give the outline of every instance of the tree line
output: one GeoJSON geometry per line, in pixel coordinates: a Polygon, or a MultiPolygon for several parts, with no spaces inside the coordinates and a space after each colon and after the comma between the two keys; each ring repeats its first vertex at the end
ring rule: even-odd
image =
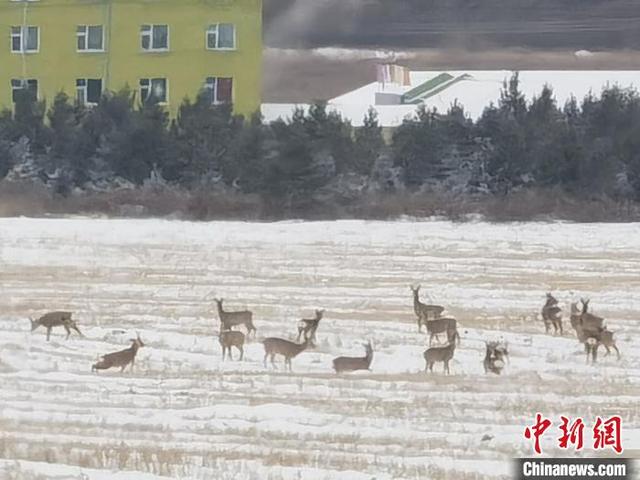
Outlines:
{"type": "Polygon", "coordinates": [[[61,195],[102,184],[107,189],[123,183],[136,186],[153,177],[182,190],[209,189],[220,185],[238,192],[257,195],[276,207],[300,211],[312,203],[319,194],[333,192],[340,197],[343,185],[359,185],[357,192],[449,188],[472,194],[504,195],[519,189],[554,187],[577,197],[640,200],[640,98],[637,91],[613,86],[579,100],[574,98],[564,105],[558,105],[549,86],[532,99],[525,99],[516,73],[504,84],[498,103],[488,105],[477,122],[470,119],[460,104],[453,104],[445,113],[419,107],[415,116],[404,120],[386,143],[374,110],[369,111],[362,127],[356,128],[321,102],[311,105],[307,111],[297,110],[288,119],[265,123],[258,113],[247,119],[232,113],[231,105],[212,105],[204,94],[182,103],[174,120],[162,106],[152,103],[136,105],[131,90],[105,94],[97,105],[90,107],[78,105],[64,93],[58,94],[48,108],[44,102],[35,101],[27,92],[17,92],[15,109],[0,112],[0,178],[38,178],[61,195]]]}

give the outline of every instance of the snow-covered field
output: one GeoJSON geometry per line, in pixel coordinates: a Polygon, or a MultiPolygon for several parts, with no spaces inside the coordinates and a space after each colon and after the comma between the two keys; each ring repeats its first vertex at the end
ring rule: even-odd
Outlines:
{"type": "MultiPolygon", "coordinates": [[[[584,417],[588,429],[595,416],[622,415],[625,456],[637,456],[640,449],[640,227],[636,224],[524,223],[520,224],[454,223],[437,221],[369,222],[356,221],[258,224],[228,222],[194,223],[158,220],[40,219],[0,219],[0,478],[5,479],[274,479],[385,479],[494,478],[510,476],[510,458],[531,455],[531,444],[521,433],[539,411],[557,421],[559,416],[584,417]],[[459,320],[461,340],[447,378],[438,363],[435,374],[424,374],[425,334],[418,334],[408,284],[421,282],[425,298],[442,304],[459,320]],[[604,316],[616,336],[622,359],[601,356],[596,366],[589,366],[566,318],[571,298],[590,297],[593,312],[604,316]],[[293,373],[264,367],[261,338],[272,335],[294,338],[298,319],[311,317],[315,307],[327,310],[318,330],[318,347],[293,359],[293,373]],[[245,350],[245,361],[221,361],[214,297],[225,297],[227,309],[249,307],[259,332],[245,350]],[[124,348],[137,331],[145,343],[132,373],[112,370],[95,374],[90,369],[98,355],[124,348]],[[43,328],[31,333],[28,316],[69,309],[87,338],[74,335],[66,342],[61,328],[46,342],[43,328]],[[546,335],[538,315],[546,291],[553,291],[564,307],[566,333],[561,337],[546,335]],[[507,339],[513,358],[502,376],[483,374],[484,339],[507,339]],[[375,349],[372,371],[336,376],[330,367],[333,356],[361,354],[368,339],[375,349]]],[[[550,455],[569,455],[555,448],[556,432],[544,436],[543,448],[550,455]]],[[[587,431],[585,456],[593,455],[587,431]]]]}

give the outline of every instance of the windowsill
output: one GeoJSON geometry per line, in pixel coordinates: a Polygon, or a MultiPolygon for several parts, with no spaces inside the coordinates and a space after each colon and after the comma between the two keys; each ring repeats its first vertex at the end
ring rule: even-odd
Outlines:
{"type": "Polygon", "coordinates": [[[39,52],[39,50],[29,50],[25,51],[11,51],[12,54],[19,55],[27,54],[27,55],[40,53],[39,52]]]}
{"type": "Polygon", "coordinates": [[[88,54],[95,53],[106,53],[106,50],[102,49],[103,50],[98,50],[87,49],[83,50],[76,50],[76,52],[81,54],[90,53],[88,54]]]}
{"type": "Polygon", "coordinates": [[[157,53],[169,53],[170,51],[171,50],[167,48],[165,49],[143,49],[139,52],[146,54],[152,53],[150,54],[157,53]]]}
{"type": "Polygon", "coordinates": [[[237,51],[237,48],[211,48],[207,47],[206,49],[207,51],[218,52],[232,52],[237,51]]]}

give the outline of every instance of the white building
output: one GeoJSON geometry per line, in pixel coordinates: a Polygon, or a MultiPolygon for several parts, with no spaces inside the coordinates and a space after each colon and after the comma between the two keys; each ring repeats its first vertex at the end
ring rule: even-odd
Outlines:
{"type": "MultiPolygon", "coordinates": [[[[334,98],[328,101],[329,109],[338,112],[355,126],[361,126],[368,109],[372,106],[377,112],[380,125],[389,128],[399,126],[406,117],[414,115],[417,108],[421,104],[429,109],[434,107],[443,113],[456,101],[463,106],[468,115],[474,120],[480,117],[483,111],[491,102],[497,103],[504,81],[509,79],[514,72],[504,70],[494,71],[433,71],[409,72],[410,84],[374,82],[334,98]]],[[[597,96],[605,87],[616,85],[622,88],[633,87],[640,91],[640,71],[519,71],[520,88],[529,101],[540,93],[545,84],[550,86],[559,105],[563,106],[573,95],[580,101],[591,92],[597,96]]],[[[267,103],[262,105],[262,113],[266,122],[282,118],[289,118],[296,107],[309,108],[306,104],[281,104],[267,103]]]]}

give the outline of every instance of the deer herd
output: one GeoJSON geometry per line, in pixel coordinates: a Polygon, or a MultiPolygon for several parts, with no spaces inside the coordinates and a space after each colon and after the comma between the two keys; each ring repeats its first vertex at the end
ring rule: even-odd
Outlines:
{"type": "MultiPolygon", "coordinates": [[[[432,372],[435,363],[443,363],[443,373],[450,374],[449,362],[453,359],[456,347],[460,342],[456,318],[441,316],[445,310],[444,306],[421,303],[419,296],[420,286],[411,286],[414,312],[417,318],[418,332],[424,326],[429,337],[428,348],[424,351],[425,371],[432,372]],[[446,342],[441,342],[439,335],[446,335],[446,342]]],[[[604,319],[589,312],[589,300],[581,299],[581,309],[576,302],[571,304],[570,321],[579,342],[584,345],[587,362],[596,363],[599,346],[605,346],[607,356],[613,348],[620,360],[620,353],[614,341],[613,334],[604,324],[604,319]]],[[[270,337],[263,340],[265,369],[269,358],[274,368],[276,355],[283,356],[285,368],[292,370],[292,359],[309,348],[315,347],[316,335],[325,310],[316,310],[314,319],[300,319],[297,325],[298,334],[296,342],[277,337],[270,337]]],[[[228,356],[232,360],[232,347],[239,351],[239,360],[243,360],[245,339],[256,332],[252,311],[224,311],[222,299],[215,299],[220,323],[219,342],[222,349],[222,361],[228,356]],[[245,327],[247,334],[233,328],[241,325],[245,327]]],[[[92,372],[118,367],[123,371],[128,365],[132,370],[138,350],[145,345],[138,334],[129,348],[103,355],[92,367],[92,372]]],[[[47,329],[46,340],[50,340],[52,328],[61,326],[66,330],[68,339],[72,330],[84,337],[72,317],[72,313],[67,311],[53,311],[45,314],[36,320],[31,319],[31,332],[42,326],[47,329]]],[[[486,350],[483,362],[485,373],[500,374],[509,360],[508,345],[505,341],[485,341],[486,350]]],[[[336,373],[370,369],[373,358],[373,348],[370,341],[364,345],[365,353],[364,357],[351,357],[341,356],[333,359],[332,365],[336,373]]],[[[546,332],[563,335],[562,312],[557,299],[548,292],[541,313],[546,332]]]]}

